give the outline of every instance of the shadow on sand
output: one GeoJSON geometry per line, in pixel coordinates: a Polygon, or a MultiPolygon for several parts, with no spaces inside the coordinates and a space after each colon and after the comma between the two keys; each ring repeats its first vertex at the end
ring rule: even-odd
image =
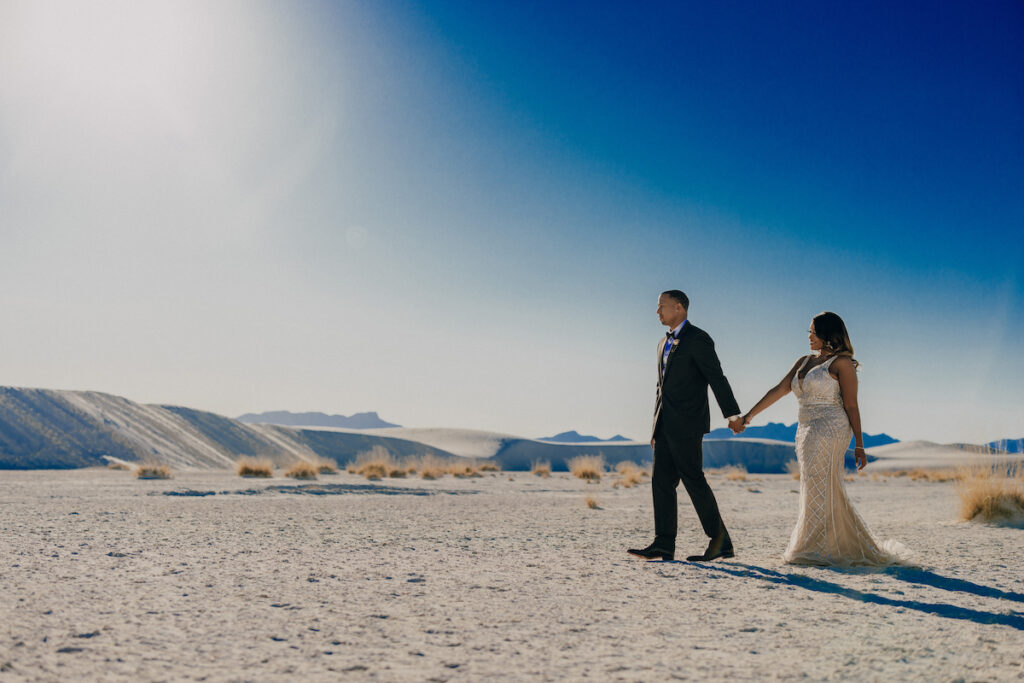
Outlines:
{"type": "MultiPolygon", "coordinates": [[[[732,563],[715,565],[711,564],[696,563],[691,565],[705,571],[720,572],[741,578],[757,579],[771,583],[841,596],[866,603],[904,608],[951,619],[965,620],[980,624],[992,624],[1001,625],[1024,631],[1024,615],[1015,612],[1006,614],[989,612],[946,604],[895,599],[851,588],[832,582],[798,573],[785,573],[757,566],[732,563]]],[[[905,568],[888,568],[882,573],[907,582],[970,595],[1024,602],[1024,594],[1004,591],[966,581],[944,577],[928,570],[905,568]]],[[[823,568],[827,571],[839,572],[839,570],[823,568]]]]}
{"type": "Polygon", "coordinates": [[[190,497],[201,497],[217,495],[259,495],[265,493],[277,493],[297,495],[328,495],[361,494],[396,495],[429,496],[438,494],[453,495],[472,495],[479,492],[475,490],[458,490],[424,489],[368,484],[297,484],[295,485],[271,485],[264,488],[256,488],[218,491],[199,491],[190,489],[152,492],[148,495],[156,495],[190,497]]]}

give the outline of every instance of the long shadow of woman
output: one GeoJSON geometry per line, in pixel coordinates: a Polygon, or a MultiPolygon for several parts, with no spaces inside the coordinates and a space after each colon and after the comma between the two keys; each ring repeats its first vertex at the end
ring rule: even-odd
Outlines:
{"type": "MultiPolygon", "coordinates": [[[[763,567],[738,563],[709,564],[695,563],[694,567],[702,570],[720,572],[741,578],[755,579],[779,585],[798,587],[812,591],[837,595],[866,603],[906,608],[951,619],[967,620],[975,623],[1002,625],[1024,631],[1024,614],[1014,611],[1003,613],[971,609],[949,604],[895,599],[859,590],[800,573],[785,573],[763,567]]],[[[962,580],[942,576],[928,570],[893,567],[880,572],[906,582],[929,586],[943,590],[1024,603],[1024,594],[1001,590],[962,580]]],[[[832,568],[816,568],[849,576],[850,571],[832,568]]]]}

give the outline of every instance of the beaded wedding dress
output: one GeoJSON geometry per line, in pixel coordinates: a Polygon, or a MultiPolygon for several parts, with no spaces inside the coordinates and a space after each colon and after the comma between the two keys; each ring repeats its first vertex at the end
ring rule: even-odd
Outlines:
{"type": "Polygon", "coordinates": [[[784,557],[788,563],[838,566],[907,564],[907,548],[898,542],[876,543],[866,525],[848,499],[844,484],[844,458],[852,437],[852,429],[844,409],[838,381],[829,374],[829,367],[836,357],[812,368],[802,380],[800,376],[809,359],[809,355],[792,380],[791,388],[799,403],[799,424],[796,436],[796,447],[800,472],[800,503],[798,519],[784,557]]]}

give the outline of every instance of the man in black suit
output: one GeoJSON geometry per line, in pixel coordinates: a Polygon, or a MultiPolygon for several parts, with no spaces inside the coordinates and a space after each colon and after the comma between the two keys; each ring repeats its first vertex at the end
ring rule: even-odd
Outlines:
{"type": "Polygon", "coordinates": [[[705,533],[711,539],[705,553],[688,557],[688,561],[705,561],[734,556],[733,546],[702,468],[702,437],[710,431],[709,385],[734,434],[742,432],[744,427],[740,411],[716,353],[711,336],[687,321],[689,299],[681,290],[669,290],[660,295],[657,309],[659,320],[670,329],[658,345],[658,379],[652,441],[654,460],[652,483],[655,524],[655,540],[648,548],[627,550],[631,554],[650,559],[673,560],[677,527],[677,486],[681,480],[695,508],[705,533]]]}

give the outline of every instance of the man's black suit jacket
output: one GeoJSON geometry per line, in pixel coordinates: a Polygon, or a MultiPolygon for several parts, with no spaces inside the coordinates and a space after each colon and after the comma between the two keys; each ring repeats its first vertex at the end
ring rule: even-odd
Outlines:
{"type": "Polygon", "coordinates": [[[662,359],[667,338],[662,339],[658,346],[658,382],[653,432],[657,432],[659,425],[669,436],[682,437],[700,437],[710,431],[710,412],[708,394],[708,386],[712,389],[725,418],[741,413],[730,386],[723,372],[711,338],[706,332],[687,322],[679,333],[678,342],[670,352],[662,375],[662,359]]]}

